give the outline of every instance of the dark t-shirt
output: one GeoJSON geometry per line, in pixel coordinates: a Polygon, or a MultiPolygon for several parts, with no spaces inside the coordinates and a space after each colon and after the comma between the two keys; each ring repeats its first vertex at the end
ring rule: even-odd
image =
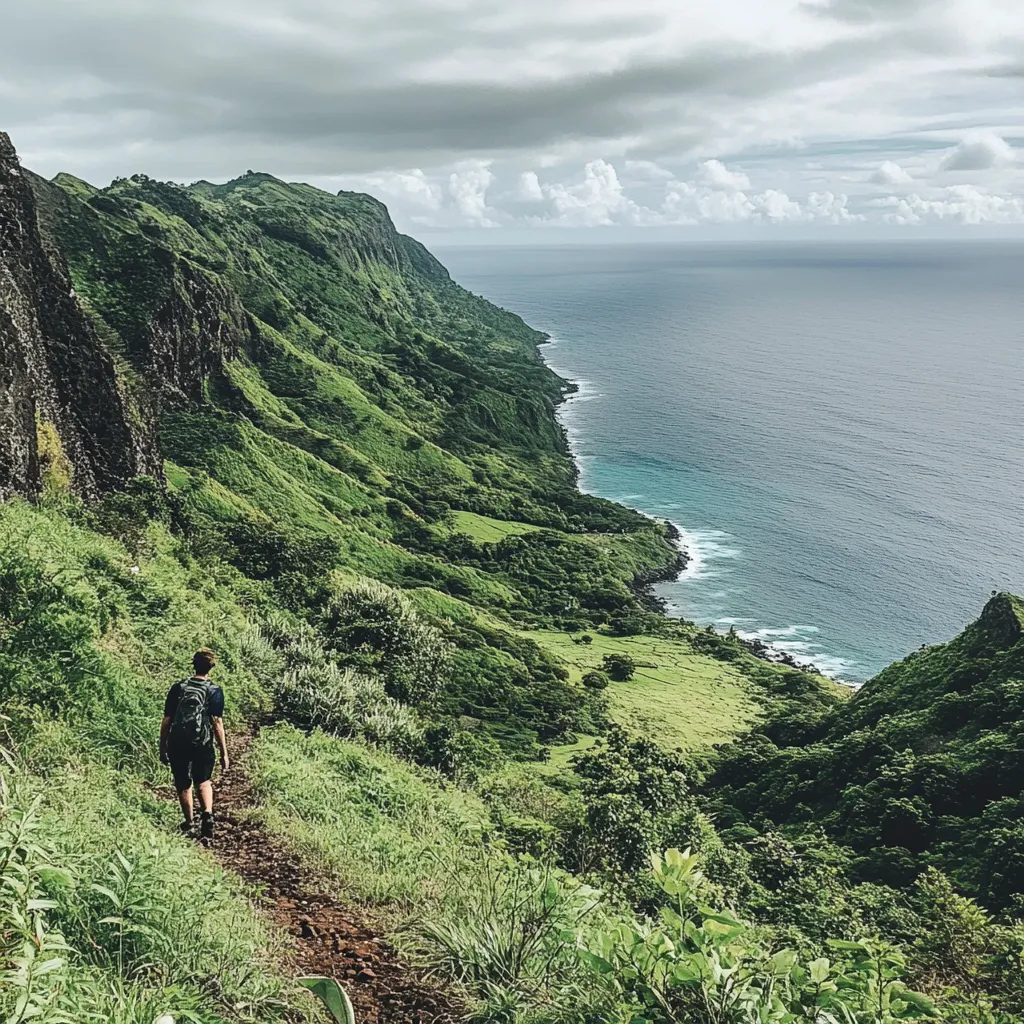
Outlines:
{"type": "MultiPolygon", "coordinates": [[[[208,683],[209,694],[208,711],[211,718],[222,718],[224,713],[224,695],[222,689],[212,683],[208,683]]],[[[173,719],[181,698],[184,681],[176,684],[170,688],[165,701],[164,712],[165,717],[173,719]]]]}

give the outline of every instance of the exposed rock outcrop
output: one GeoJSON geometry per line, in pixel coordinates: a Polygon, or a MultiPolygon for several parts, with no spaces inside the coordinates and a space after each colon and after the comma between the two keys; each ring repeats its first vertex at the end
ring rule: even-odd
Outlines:
{"type": "Polygon", "coordinates": [[[102,345],[77,300],[65,263],[54,247],[45,245],[39,229],[34,195],[8,136],[0,131],[0,500],[15,494],[34,495],[41,489],[47,462],[59,461],[74,492],[88,499],[118,487],[139,473],[159,473],[160,464],[151,430],[119,380],[112,357],[102,345]]]}
{"type": "Polygon", "coordinates": [[[141,201],[159,205],[190,221],[200,219],[198,207],[193,209],[186,191],[139,175],[122,183],[122,192],[98,191],[66,174],[49,181],[28,172],[45,241],[67,257],[72,275],[79,283],[80,297],[109,346],[120,354],[143,379],[146,400],[158,408],[202,401],[205,380],[249,344],[250,323],[237,295],[217,273],[188,258],[172,250],[151,221],[142,232],[130,218],[141,201]]]}

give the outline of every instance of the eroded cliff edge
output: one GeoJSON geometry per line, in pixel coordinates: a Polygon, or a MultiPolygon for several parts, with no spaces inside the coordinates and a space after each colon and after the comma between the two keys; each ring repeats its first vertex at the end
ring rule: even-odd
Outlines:
{"type": "Polygon", "coordinates": [[[160,464],[148,415],[137,406],[77,300],[64,259],[55,248],[47,246],[40,231],[35,196],[8,136],[0,131],[0,501],[15,494],[36,495],[43,487],[48,474],[62,475],[72,491],[87,498],[115,489],[140,473],[159,474],[160,464]]]}

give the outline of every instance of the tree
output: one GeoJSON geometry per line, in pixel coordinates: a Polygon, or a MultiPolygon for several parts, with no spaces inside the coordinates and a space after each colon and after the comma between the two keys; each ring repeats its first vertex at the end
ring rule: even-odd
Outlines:
{"type": "Polygon", "coordinates": [[[451,647],[438,631],[423,621],[405,596],[381,584],[367,580],[333,595],[324,609],[321,625],[331,647],[341,655],[343,664],[382,677],[387,695],[405,703],[421,704],[435,697],[450,675],[451,647]]]}
{"type": "Polygon", "coordinates": [[[602,666],[604,672],[613,680],[621,682],[630,680],[635,675],[636,663],[629,655],[621,654],[610,654],[604,656],[602,666]]]}
{"type": "Polygon", "coordinates": [[[609,678],[606,673],[598,670],[592,670],[583,675],[582,680],[583,686],[591,690],[598,691],[606,689],[609,684],[609,678]]]}

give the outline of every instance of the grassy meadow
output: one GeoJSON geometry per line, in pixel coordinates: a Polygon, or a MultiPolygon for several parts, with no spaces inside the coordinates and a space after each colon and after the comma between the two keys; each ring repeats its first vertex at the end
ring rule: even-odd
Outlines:
{"type": "Polygon", "coordinates": [[[591,644],[578,643],[578,635],[543,631],[526,632],[526,636],[557,656],[569,669],[572,678],[579,679],[589,670],[600,669],[605,655],[628,654],[637,665],[634,677],[627,681],[611,681],[607,691],[612,718],[619,724],[668,748],[694,749],[730,740],[760,719],[763,713],[750,680],[730,665],[695,652],[687,641],[653,636],[612,637],[593,632],[591,644]]]}

